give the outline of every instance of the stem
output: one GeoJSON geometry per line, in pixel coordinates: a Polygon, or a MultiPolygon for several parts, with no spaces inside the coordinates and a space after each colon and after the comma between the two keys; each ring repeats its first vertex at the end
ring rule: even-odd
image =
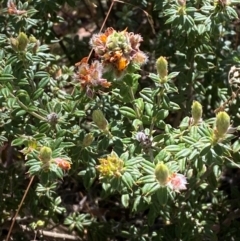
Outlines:
{"type": "MultiPolygon", "coordinates": [[[[138,119],[141,120],[141,118],[138,108],[137,109],[135,105],[133,105],[133,108],[135,112],[138,119]]],[[[130,96],[132,101],[136,100],[135,99],[133,91],[132,87],[131,89],[130,87],[129,92],[130,96]]],[[[144,129],[142,124],[141,123],[140,129],[143,130],[144,129]]]]}
{"type": "MultiPolygon", "coordinates": [[[[21,107],[26,111],[35,117],[46,122],[47,120],[47,119],[34,112],[28,110],[27,106],[22,103],[17,97],[16,99],[17,101],[20,106],[21,107]]],[[[13,98],[15,96],[11,94],[10,94],[13,98]]]]}
{"type": "MultiPolygon", "coordinates": [[[[103,23],[99,31],[99,33],[101,33],[105,25],[110,13],[115,2],[115,0],[112,1],[107,13],[103,23]]],[[[88,62],[93,52],[93,48],[92,48],[88,56],[87,62],[88,62]]]]}
{"type": "Polygon", "coordinates": [[[32,176],[30,180],[26,190],[25,191],[21,201],[17,210],[17,211],[12,220],[12,222],[9,230],[8,233],[6,240],[7,241],[9,240],[13,227],[17,217],[22,206],[26,196],[29,190],[34,178],[34,176],[32,176]]]}

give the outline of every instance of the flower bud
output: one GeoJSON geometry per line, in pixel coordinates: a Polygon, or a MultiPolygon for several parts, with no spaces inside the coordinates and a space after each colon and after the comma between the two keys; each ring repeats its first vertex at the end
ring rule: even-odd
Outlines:
{"type": "Polygon", "coordinates": [[[20,32],[17,38],[19,43],[18,46],[18,50],[20,51],[24,51],[26,49],[28,42],[28,38],[26,34],[22,32],[20,32]]]}
{"type": "Polygon", "coordinates": [[[180,6],[184,7],[182,6],[186,6],[186,0],[177,0],[177,2],[180,6]]]}
{"type": "Polygon", "coordinates": [[[224,136],[227,132],[230,125],[230,118],[228,114],[226,112],[222,111],[218,113],[216,117],[215,128],[216,126],[216,135],[220,138],[224,136]]]}
{"type": "Polygon", "coordinates": [[[36,43],[38,41],[32,34],[29,38],[29,42],[32,43],[36,43]]]}
{"type": "Polygon", "coordinates": [[[14,38],[11,37],[10,40],[11,45],[13,50],[16,51],[18,51],[18,47],[19,43],[18,39],[14,38]]]}
{"type": "Polygon", "coordinates": [[[98,128],[102,130],[106,130],[108,127],[108,123],[103,114],[101,110],[94,110],[92,116],[93,121],[98,127],[98,128]]]}
{"type": "Polygon", "coordinates": [[[51,160],[52,156],[52,152],[51,148],[44,146],[40,149],[39,155],[39,159],[44,163],[47,163],[51,160]]]}
{"type": "Polygon", "coordinates": [[[48,122],[52,125],[56,125],[58,122],[58,118],[59,120],[58,114],[54,112],[53,112],[49,114],[48,113],[47,118],[48,122]]]}
{"type": "Polygon", "coordinates": [[[163,83],[167,82],[168,68],[168,64],[167,60],[163,57],[162,56],[158,58],[156,62],[156,65],[157,71],[162,83],[163,83]]]}
{"type": "Polygon", "coordinates": [[[94,138],[92,133],[88,133],[84,138],[83,140],[83,144],[82,142],[83,147],[87,147],[90,146],[94,139],[94,138]]]}
{"type": "Polygon", "coordinates": [[[197,124],[201,118],[202,116],[202,105],[197,101],[193,101],[192,108],[192,112],[191,112],[192,114],[193,124],[197,124]]]}
{"type": "Polygon", "coordinates": [[[169,177],[169,171],[168,167],[163,163],[161,162],[157,164],[155,168],[155,174],[156,178],[160,184],[161,185],[166,185],[167,182],[169,177]]]}

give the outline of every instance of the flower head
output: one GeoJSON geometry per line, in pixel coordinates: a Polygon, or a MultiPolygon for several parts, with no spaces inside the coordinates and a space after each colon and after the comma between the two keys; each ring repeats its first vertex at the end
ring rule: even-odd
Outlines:
{"type": "Polygon", "coordinates": [[[173,173],[169,178],[167,184],[171,189],[177,192],[181,191],[182,190],[186,190],[186,187],[187,181],[185,176],[181,174],[177,173],[173,173]]]}
{"type": "Polygon", "coordinates": [[[90,89],[97,87],[101,87],[108,88],[110,87],[111,83],[106,80],[107,79],[102,78],[103,71],[103,67],[101,63],[99,61],[95,61],[90,64],[87,63],[87,58],[85,58],[80,62],[75,65],[78,66],[78,70],[76,78],[80,83],[83,88],[90,89]]]}
{"type": "Polygon", "coordinates": [[[120,32],[118,32],[112,28],[107,28],[104,33],[96,34],[93,36],[90,42],[97,56],[100,57],[103,62],[103,65],[107,68],[111,68],[114,72],[117,77],[121,76],[122,74],[127,68],[129,64],[133,63],[141,65],[147,62],[147,57],[139,48],[141,40],[142,42],[142,38],[139,34],[129,33],[126,29],[120,32]]]}
{"type": "Polygon", "coordinates": [[[59,166],[57,167],[59,167],[63,170],[69,170],[71,167],[71,163],[65,159],[63,158],[56,158],[52,160],[59,166]]]}
{"type": "Polygon", "coordinates": [[[99,164],[96,168],[100,173],[100,178],[107,177],[120,177],[122,174],[124,170],[124,164],[123,160],[118,157],[116,153],[113,152],[105,158],[101,158],[99,159],[100,165],[99,164]]]}
{"type": "Polygon", "coordinates": [[[137,132],[136,137],[136,139],[140,142],[142,142],[146,140],[147,136],[143,131],[139,131],[141,132],[137,132]]]}

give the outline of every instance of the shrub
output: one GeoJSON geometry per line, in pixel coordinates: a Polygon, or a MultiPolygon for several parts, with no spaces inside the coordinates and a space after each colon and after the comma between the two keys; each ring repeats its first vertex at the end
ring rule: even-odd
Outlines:
{"type": "MultiPolygon", "coordinates": [[[[134,1],[127,3],[115,0],[108,6],[98,1],[98,9],[90,0],[80,4],[75,1],[16,1],[4,1],[0,24],[0,64],[1,156],[0,175],[2,182],[1,188],[0,211],[3,239],[24,240],[36,239],[45,240],[238,240],[239,235],[238,226],[239,190],[233,178],[234,170],[238,170],[240,143],[237,137],[239,126],[239,54],[237,1],[210,0],[198,1],[189,0],[165,1],[134,1]],[[80,23],[70,22],[68,31],[61,33],[68,14],[74,19],[74,11],[78,12],[83,8],[89,12],[98,27],[98,20],[104,21],[101,11],[109,9],[106,19],[114,24],[84,39],[74,38],[73,33],[80,23]],[[229,188],[223,185],[229,171],[233,180],[229,188]],[[141,23],[137,16],[142,16],[141,23]]],[[[84,13],[80,26],[88,15],[84,13]]]]}

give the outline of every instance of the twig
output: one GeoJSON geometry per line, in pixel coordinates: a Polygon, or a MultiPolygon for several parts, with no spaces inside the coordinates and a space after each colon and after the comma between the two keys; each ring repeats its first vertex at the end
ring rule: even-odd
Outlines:
{"type": "MultiPolygon", "coordinates": [[[[72,235],[61,233],[53,232],[42,230],[37,230],[36,233],[37,235],[37,233],[43,236],[50,237],[55,239],[72,240],[83,240],[78,237],[73,235],[72,235]]],[[[22,231],[33,232],[33,230],[29,228],[25,225],[20,225],[20,227],[24,230],[22,231]]]]}
{"type": "Polygon", "coordinates": [[[6,240],[7,241],[9,240],[13,227],[17,217],[22,206],[26,196],[29,190],[34,178],[34,176],[32,176],[26,189],[23,196],[18,208],[16,213],[12,220],[12,222],[9,230],[8,233],[6,240]]]}
{"type": "MultiPolygon", "coordinates": [[[[105,25],[110,13],[115,2],[115,0],[112,1],[107,13],[103,23],[99,31],[99,33],[101,33],[105,25]]],[[[93,48],[92,48],[88,56],[87,61],[88,62],[92,54],[93,50],[93,48]]]]}

